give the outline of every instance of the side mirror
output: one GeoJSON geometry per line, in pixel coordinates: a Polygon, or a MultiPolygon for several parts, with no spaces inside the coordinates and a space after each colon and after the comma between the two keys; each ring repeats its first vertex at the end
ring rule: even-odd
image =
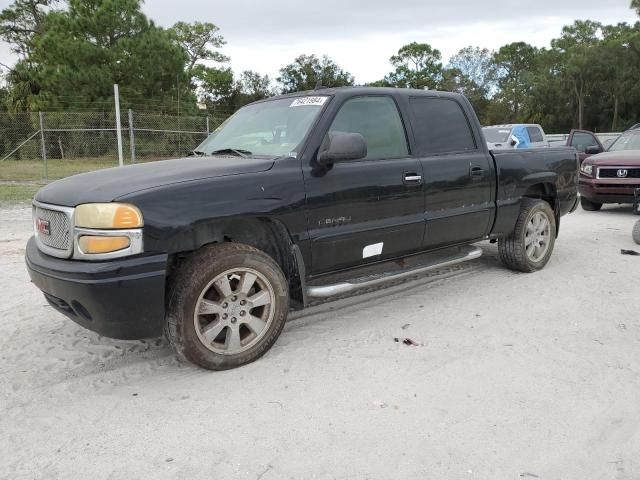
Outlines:
{"type": "Polygon", "coordinates": [[[515,146],[517,145],[517,141],[513,139],[511,139],[510,144],[511,146],[515,146]]]}
{"type": "Polygon", "coordinates": [[[586,154],[591,155],[598,154],[602,152],[602,150],[599,146],[595,145],[597,146],[590,146],[586,147],[585,152],[586,154]]]}
{"type": "Polygon", "coordinates": [[[361,159],[367,157],[367,148],[366,143],[362,135],[358,133],[337,132],[337,131],[328,133],[319,150],[317,159],[319,164],[324,165],[328,165],[336,162],[361,159]]]}

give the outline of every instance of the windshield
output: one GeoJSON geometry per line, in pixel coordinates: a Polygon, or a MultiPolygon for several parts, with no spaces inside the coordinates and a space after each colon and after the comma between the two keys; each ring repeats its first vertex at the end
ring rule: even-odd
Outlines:
{"type": "Polygon", "coordinates": [[[283,156],[295,151],[306,135],[328,97],[324,96],[315,96],[311,97],[299,97],[273,100],[250,105],[242,108],[224,122],[203,142],[195,149],[196,153],[210,154],[221,151],[230,152],[240,152],[247,155],[270,156],[283,156]]]}
{"type": "Polygon", "coordinates": [[[486,127],[482,129],[485,136],[486,141],[490,143],[498,143],[505,142],[508,140],[511,130],[512,129],[506,128],[486,127]]]}
{"type": "Polygon", "coordinates": [[[624,133],[609,147],[608,151],[640,150],[640,131],[634,131],[630,132],[624,133]]]}

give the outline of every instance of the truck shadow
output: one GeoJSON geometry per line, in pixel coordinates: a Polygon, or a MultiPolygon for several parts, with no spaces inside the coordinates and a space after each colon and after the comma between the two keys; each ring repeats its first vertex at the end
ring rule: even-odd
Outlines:
{"type": "Polygon", "coordinates": [[[600,214],[604,214],[619,213],[628,214],[626,213],[633,214],[633,205],[629,204],[606,204],[602,206],[601,211],[595,212],[586,212],[584,213],[597,215],[600,214]]]}
{"type": "MultiPolygon", "coordinates": [[[[39,336],[46,339],[44,351],[32,352],[24,351],[25,357],[15,359],[18,364],[29,358],[30,367],[22,375],[22,385],[31,387],[24,390],[18,384],[13,392],[18,402],[27,400],[29,388],[46,388],[61,389],[69,393],[82,391],[88,389],[92,391],[119,386],[134,386],[139,382],[154,377],[182,377],[210,373],[199,368],[179,362],[164,338],[135,341],[121,341],[100,336],[65,320],[56,327],[39,336]]],[[[291,313],[282,335],[274,349],[275,357],[268,353],[260,362],[287,362],[283,356],[294,355],[286,349],[291,336],[303,335],[311,338],[316,334],[322,335],[322,331],[340,329],[341,320],[356,311],[374,309],[399,299],[413,295],[427,288],[435,287],[459,277],[490,269],[504,269],[497,256],[497,246],[482,242],[484,255],[478,259],[440,269],[317,303],[303,311],[291,313]]],[[[47,316],[56,314],[47,306],[43,306],[47,316]]]]}

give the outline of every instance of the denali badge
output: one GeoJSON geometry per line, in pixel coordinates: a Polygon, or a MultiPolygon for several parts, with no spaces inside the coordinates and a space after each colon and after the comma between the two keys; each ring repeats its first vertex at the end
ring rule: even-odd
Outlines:
{"type": "Polygon", "coordinates": [[[42,218],[37,218],[36,221],[36,225],[37,231],[41,234],[45,235],[49,235],[51,234],[50,227],[50,222],[46,220],[40,219],[42,218]]]}
{"type": "Polygon", "coordinates": [[[617,170],[617,177],[622,178],[623,178],[627,177],[628,171],[625,169],[621,169],[617,170]]]}

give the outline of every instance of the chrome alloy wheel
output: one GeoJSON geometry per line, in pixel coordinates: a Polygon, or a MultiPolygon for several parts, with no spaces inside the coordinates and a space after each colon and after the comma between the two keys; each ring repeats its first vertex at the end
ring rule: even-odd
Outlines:
{"type": "Polygon", "coordinates": [[[197,336],[206,348],[218,354],[233,355],[246,351],[253,346],[266,334],[274,316],[275,295],[274,290],[264,275],[254,269],[241,267],[228,270],[220,274],[207,284],[199,296],[194,313],[194,322],[197,336]]]}
{"type": "Polygon", "coordinates": [[[531,218],[527,225],[525,235],[525,244],[526,254],[529,259],[534,262],[540,261],[545,255],[549,249],[550,241],[551,226],[548,216],[543,212],[538,210],[531,218]]]}

